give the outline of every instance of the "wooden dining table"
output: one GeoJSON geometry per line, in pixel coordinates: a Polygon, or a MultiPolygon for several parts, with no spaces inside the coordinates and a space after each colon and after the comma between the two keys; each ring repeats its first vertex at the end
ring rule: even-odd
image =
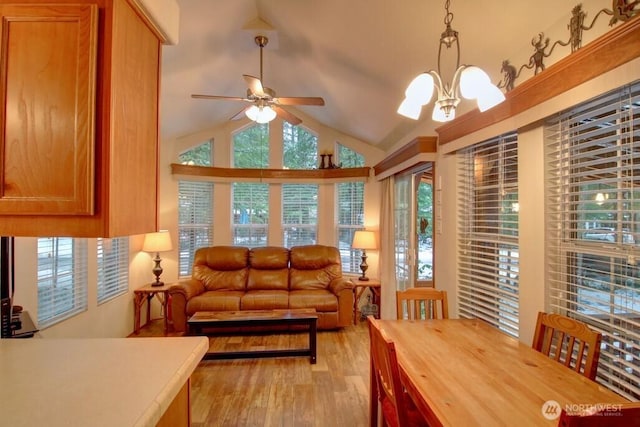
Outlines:
{"type": "MultiPolygon", "coordinates": [[[[592,405],[613,405],[629,401],[625,398],[540,353],[523,343],[481,320],[473,319],[445,319],[441,320],[379,320],[380,327],[395,344],[402,383],[418,409],[432,426],[534,426],[557,425],[561,409],[576,411],[592,405]]],[[[378,400],[371,397],[370,417],[372,427],[377,420],[378,400]]],[[[372,397],[377,395],[376,384],[371,376],[372,397]]]]}

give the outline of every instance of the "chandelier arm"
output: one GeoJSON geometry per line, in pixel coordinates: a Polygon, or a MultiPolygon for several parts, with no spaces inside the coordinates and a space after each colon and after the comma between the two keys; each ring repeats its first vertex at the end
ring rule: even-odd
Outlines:
{"type": "Polygon", "coordinates": [[[462,73],[462,72],[469,66],[464,64],[462,65],[457,67],[456,71],[454,73],[452,81],[451,92],[452,97],[459,98],[460,98],[460,81],[462,73]]]}
{"type": "Polygon", "coordinates": [[[437,90],[437,100],[441,99],[444,97],[442,96],[447,96],[446,89],[444,85],[443,84],[441,77],[439,73],[433,70],[429,70],[427,73],[431,75],[434,79],[434,85],[437,90]]]}

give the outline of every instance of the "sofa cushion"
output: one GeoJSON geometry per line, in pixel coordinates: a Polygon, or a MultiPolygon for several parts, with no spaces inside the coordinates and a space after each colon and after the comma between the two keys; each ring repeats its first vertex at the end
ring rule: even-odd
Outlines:
{"type": "Polygon", "coordinates": [[[249,249],[245,247],[221,246],[201,248],[195,252],[192,278],[202,281],[206,290],[221,290],[238,291],[245,290],[248,277],[248,267],[249,249]]]}
{"type": "Polygon", "coordinates": [[[289,292],[289,309],[315,308],[317,312],[334,312],[338,310],[338,298],[332,293],[330,291],[318,289],[314,289],[310,290],[297,290],[289,292]]]}
{"type": "Polygon", "coordinates": [[[241,299],[244,294],[242,291],[218,291],[206,291],[199,295],[193,297],[188,300],[186,308],[187,315],[192,315],[199,311],[237,311],[241,309],[241,299]]]}
{"type": "Polygon", "coordinates": [[[241,298],[241,310],[260,310],[283,309],[287,309],[289,302],[289,292],[285,290],[255,290],[251,291],[247,291],[241,298]]]}
{"type": "Polygon", "coordinates": [[[288,290],[289,286],[289,272],[288,268],[289,260],[289,253],[288,249],[280,247],[261,247],[251,249],[249,256],[249,275],[247,283],[247,290],[288,290]]]}
{"type": "Polygon", "coordinates": [[[328,246],[315,245],[293,247],[290,251],[290,271],[289,282],[290,290],[323,289],[327,289],[330,282],[334,279],[342,276],[340,254],[337,248],[328,246]]]}

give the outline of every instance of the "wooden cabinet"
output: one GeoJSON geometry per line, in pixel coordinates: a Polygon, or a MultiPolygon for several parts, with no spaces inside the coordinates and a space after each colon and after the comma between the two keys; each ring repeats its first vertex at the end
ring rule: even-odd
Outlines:
{"type": "Polygon", "coordinates": [[[161,38],[143,16],[134,0],[98,0],[82,2],[75,0],[24,0],[14,4],[0,4],[0,235],[39,236],[108,237],[146,233],[156,230],[158,186],[158,109],[161,38]]]}

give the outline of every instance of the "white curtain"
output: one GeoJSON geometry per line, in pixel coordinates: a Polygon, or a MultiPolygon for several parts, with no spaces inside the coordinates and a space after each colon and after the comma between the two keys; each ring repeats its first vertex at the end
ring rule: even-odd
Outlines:
{"type": "Polygon", "coordinates": [[[379,228],[381,246],[379,256],[379,271],[381,282],[381,318],[386,319],[396,319],[396,304],[395,300],[396,282],[395,247],[395,181],[393,175],[381,181],[381,189],[380,230],[379,228]]]}

